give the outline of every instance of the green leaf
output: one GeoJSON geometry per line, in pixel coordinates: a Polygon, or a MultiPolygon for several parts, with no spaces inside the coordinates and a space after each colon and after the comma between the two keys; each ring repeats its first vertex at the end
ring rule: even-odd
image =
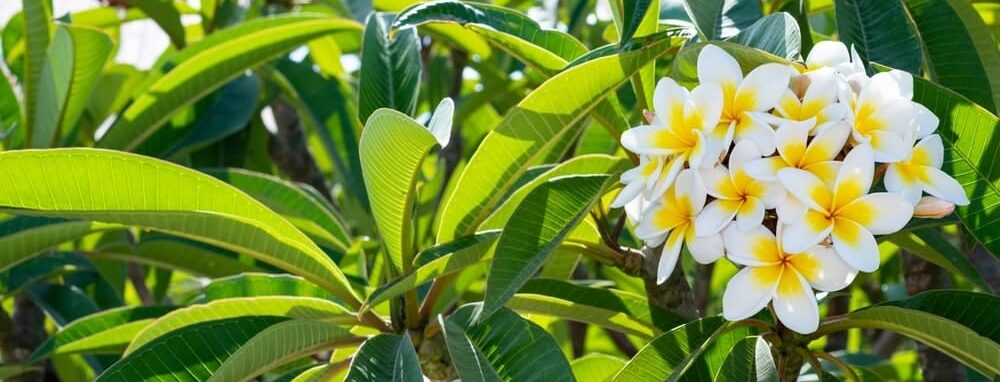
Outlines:
{"type": "Polygon", "coordinates": [[[156,339],[118,361],[97,377],[96,382],[128,382],[152,380],[165,380],[189,382],[204,381],[231,355],[240,347],[258,333],[275,324],[289,320],[283,317],[261,317],[247,316],[202,322],[176,330],[156,339]],[[177,349],[191,349],[181,353],[177,349]]]}
{"type": "Polygon", "coordinates": [[[30,361],[35,362],[54,355],[81,353],[101,353],[120,354],[137,333],[159,317],[175,309],[170,306],[140,306],[138,307],[124,307],[102,311],[76,320],[60,330],[49,338],[31,355],[30,361]]]}
{"type": "Polygon", "coordinates": [[[386,334],[380,334],[364,342],[355,354],[345,381],[358,382],[370,381],[375,382],[399,382],[420,381],[424,379],[420,366],[420,361],[413,345],[408,335],[386,334]]]}
{"type": "Polygon", "coordinates": [[[517,208],[506,225],[499,239],[494,257],[489,270],[484,297],[482,316],[488,316],[505,304],[508,299],[538,271],[545,260],[586,215],[601,196],[611,181],[609,175],[579,175],[560,177],[549,180],[531,192],[517,208]]]}
{"type": "Polygon", "coordinates": [[[684,0],[684,6],[690,19],[694,22],[695,27],[698,31],[700,37],[705,40],[711,40],[718,39],[722,33],[722,16],[725,0],[684,0]]]}
{"type": "Polygon", "coordinates": [[[62,243],[77,239],[91,232],[95,227],[95,223],[84,220],[70,220],[35,217],[12,217],[0,223],[0,248],[5,248],[0,253],[0,271],[7,270],[14,266],[62,243]]]}
{"type": "Polygon", "coordinates": [[[946,295],[915,296],[915,301],[895,302],[868,307],[853,312],[842,318],[831,320],[827,323],[822,324],[813,337],[843,330],[857,328],[889,330],[910,337],[946,354],[991,379],[1000,375],[1000,365],[996,361],[1000,356],[1000,344],[985,335],[996,337],[996,329],[1000,323],[989,308],[997,308],[997,297],[985,295],[981,298],[962,298],[976,296],[970,292],[957,293],[952,291],[945,291],[946,295]],[[969,327],[962,325],[973,325],[984,333],[978,333],[969,327]]]}
{"type": "Polygon", "coordinates": [[[801,35],[797,21],[790,14],[783,12],[778,12],[762,18],[750,26],[742,30],[736,35],[726,40],[764,51],[785,59],[794,60],[800,58],[801,46],[801,35]]]}
{"type": "Polygon", "coordinates": [[[951,0],[936,1],[926,0],[904,0],[907,10],[914,21],[923,45],[928,72],[932,80],[965,96],[994,113],[1000,110],[1000,51],[994,37],[970,2],[951,0]]]}
{"type": "Polygon", "coordinates": [[[231,169],[210,169],[205,172],[236,187],[264,204],[282,216],[319,244],[344,252],[348,250],[351,244],[351,240],[341,218],[333,213],[321,203],[309,196],[303,188],[308,186],[291,183],[274,176],[242,169],[229,168],[231,169]]]}
{"type": "Polygon", "coordinates": [[[332,301],[309,297],[275,296],[257,296],[253,297],[221,299],[176,310],[156,320],[137,335],[129,345],[126,354],[131,353],[160,337],[177,329],[204,322],[244,316],[274,316],[301,319],[319,320],[334,323],[357,324],[357,317],[342,306],[332,301]]]}
{"type": "Polygon", "coordinates": [[[420,46],[416,28],[407,28],[396,31],[390,42],[386,21],[381,14],[374,13],[369,16],[364,33],[363,48],[361,54],[359,116],[362,121],[367,121],[376,110],[382,108],[390,108],[412,116],[416,111],[421,71],[420,46]]]}
{"type": "Polygon", "coordinates": [[[0,77],[0,140],[4,140],[15,129],[24,129],[24,125],[20,102],[19,101],[10,82],[12,79],[5,75],[0,77]]]}
{"type": "Polygon", "coordinates": [[[240,297],[278,296],[311,297],[323,299],[334,299],[333,295],[302,278],[293,275],[248,273],[214,280],[204,288],[204,296],[206,301],[212,301],[240,297]]]}
{"type": "Polygon", "coordinates": [[[460,238],[448,243],[427,249],[418,254],[414,260],[415,269],[410,273],[396,280],[381,286],[372,293],[365,302],[362,310],[368,309],[434,279],[463,269],[480,261],[493,252],[492,248],[500,234],[500,230],[491,230],[460,238]]]}
{"type": "Polygon", "coordinates": [[[849,46],[853,45],[864,61],[874,61],[916,74],[920,73],[922,50],[919,37],[901,1],[835,0],[836,9],[835,13],[840,40],[849,46]]]}
{"type": "Polygon", "coordinates": [[[643,66],[669,51],[670,39],[663,39],[643,46],[637,50],[595,59],[573,67],[546,81],[506,114],[505,118],[496,129],[489,133],[468,163],[445,206],[438,230],[437,242],[443,242],[472,232],[488,215],[526,169],[540,161],[548,150],[560,141],[576,135],[581,126],[578,122],[590,111],[643,66]],[[592,73],[602,73],[598,77],[592,73]]]}
{"type": "Polygon", "coordinates": [[[923,228],[890,236],[889,240],[910,252],[946,269],[953,274],[960,275],[983,291],[991,291],[990,287],[968,257],[952,244],[942,234],[937,228],[923,228]]]}
{"type": "Polygon", "coordinates": [[[98,147],[130,150],[136,148],[180,111],[250,69],[315,38],[332,33],[353,32],[359,30],[359,25],[352,21],[313,15],[300,14],[257,19],[212,35],[180,51],[168,61],[177,65],[164,75],[156,79],[143,94],[139,95],[123,112],[98,143],[98,147]]]}
{"type": "Polygon", "coordinates": [[[57,252],[34,257],[0,273],[0,299],[11,297],[38,282],[45,281],[51,278],[77,273],[99,272],[88,258],[80,254],[69,252],[57,252]]]}
{"type": "Polygon", "coordinates": [[[84,118],[93,121],[103,121],[123,107],[131,100],[133,94],[137,92],[146,77],[146,73],[129,64],[111,63],[106,66],[99,81],[102,91],[92,92],[84,118]]]}
{"type": "Polygon", "coordinates": [[[172,0],[127,0],[128,3],[138,8],[156,22],[160,27],[168,36],[175,47],[182,48],[185,46],[185,31],[184,26],[181,22],[181,18],[180,13],[172,0]]]}
{"type": "Polygon", "coordinates": [[[6,379],[24,374],[31,373],[42,373],[45,371],[40,367],[24,365],[4,365],[0,367],[0,379],[6,379]]]}
{"type": "Polygon", "coordinates": [[[615,377],[613,381],[671,381],[684,380],[703,381],[712,380],[736,343],[751,334],[751,330],[745,327],[736,326],[717,316],[694,321],[674,329],[657,337],[638,352],[615,377]]]}
{"type": "Polygon", "coordinates": [[[253,256],[311,280],[353,305],[357,298],[346,278],[325,253],[289,222],[262,204],[233,187],[211,177],[180,166],[132,154],[92,149],[56,149],[40,151],[10,151],[0,153],[0,174],[5,174],[11,185],[0,197],[0,208],[16,209],[16,213],[71,218],[86,218],[108,222],[141,226],[208,243],[253,256]]]}
{"type": "Polygon", "coordinates": [[[682,319],[654,305],[649,304],[645,296],[616,290],[574,285],[568,282],[551,279],[533,279],[526,283],[507,303],[507,307],[519,312],[552,316],[596,325],[621,331],[628,334],[649,338],[687,322],[682,319]]]}
{"type": "Polygon", "coordinates": [[[373,214],[388,255],[389,263],[396,272],[405,272],[409,270],[413,255],[413,221],[412,214],[416,180],[420,166],[430,150],[439,143],[429,130],[401,113],[390,109],[377,110],[369,119],[360,139],[360,154],[366,189],[370,199],[373,214]]]}
{"type": "MultiPolygon", "coordinates": [[[[36,123],[34,119],[38,106],[38,94],[40,90],[41,79],[52,32],[51,3],[47,0],[22,0],[23,17],[21,20],[23,24],[26,48],[27,52],[24,56],[24,68],[21,80],[25,104],[24,117],[26,132],[24,137],[29,138],[33,136],[32,131],[36,123]]],[[[6,56],[8,51],[5,43],[4,55],[6,56]]]]}
{"type": "Polygon", "coordinates": [[[678,53],[673,62],[670,73],[670,77],[683,84],[696,84],[698,80],[697,73],[697,58],[701,50],[705,45],[710,44],[718,46],[734,57],[740,65],[744,75],[759,66],[768,63],[778,63],[794,65],[787,60],[761,50],[726,41],[713,41],[709,43],[699,43],[687,46],[678,53]]]}
{"type": "Polygon", "coordinates": [[[636,33],[653,0],[636,0],[634,1],[627,1],[623,2],[623,13],[622,28],[619,41],[623,44],[629,42],[636,33]]]}
{"type": "Polygon", "coordinates": [[[958,207],[956,213],[963,223],[982,245],[995,256],[1000,257],[1000,162],[995,160],[996,153],[1000,151],[1000,139],[995,139],[995,135],[1000,126],[1000,119],[980,106],[949,90],[914,76],[913,100],[925,106],[941,119],[937,132],[944,142],[945,149],[943,170],[957,180],[964,188],[971,201],[970,205],[958,207]]]}
{"type": "Polygon", "coordinates": [[[626,363],[623,359],[605,354],[597,353],[591,353],[571,361],[571,367],[577,382],[608,382],[618,371],[626,363]]]}
{"type": "Polygon", "coordinates": [[[769,344],[761,337],[754,336],[745,338],[738,342],[724,362],[715,381],[720,382],[748,382],[779,381],[776,367],[769,344]]]}
{"type": "Polygon", "coordinates": [[[489,317],[474,323],[480,304],[470,304],[460,308],[451,315],[439,319],[444,330],[445,342],[453,364],[460,378],[466,382],[489,381],[516,381],[521,382],[544,381],[548,382],[565,381],[573,381],[573,375],[568,362],[553,338],[542,328],[507,309],[502,308],[489,317]]]}
{"type": "Polygon", "coordinates": [[[176,270],[212,278],[230,276],[246,272],[261,272],[265,270],[258,265],[241,261],[236,253],[206,244],[194,241],[167,235],[146,234],[134,249],[127,247],[119,247],[103,248],[90,254],[94,259],[108,259],[133,262],[150,265],[165,269],[176,270]]]}
{"type": "Polygon", "coordinates": [[[334,324],[324,322],[307,320],[292,320],[275,324],[255,335],[227,358],[218,368],[207,381],[222,381],[226,382],[245,381],[290,361],[322,351],[355,342],[358,338],[348,331],[334,324]]]}

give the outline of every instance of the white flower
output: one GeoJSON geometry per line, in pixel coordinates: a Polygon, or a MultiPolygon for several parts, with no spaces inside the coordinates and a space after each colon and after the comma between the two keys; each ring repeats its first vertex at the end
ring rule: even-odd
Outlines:
{"type": "Polygon", "coordinates": [[[887,190],[901,195],[912,204],[916,205],[924,192],[957,205],[968,205],[969,201],[962,186],[952,177],[940,170],[943,162],[943,146],[940,136],[934,134],[922,139],[913,149],[909,158],[889,165],[885,174],[884,181],[887,190]]]}
{"type": "Polygon", "coordinates": [[[850,86],[841,91],[841,101],[848,105],[850,111],[845,118],[852,129],[852,139],[857,144],[869,144],[873,150],[875,161],[886,163],[902,160],[909,156],[916,134],[916,111],[911,100],[906,98],[894,73],[879,73],[869,79],[863,76],[855,76],[850,82],[850,86]]]}
{"type": "Polygon", "coordinates": [[[843,161],[832,186],[811,173],[800,169],[788,168],[778,171],[778,179],[788,192],[792,194],[808,208],[799,221],[786,225],[782,237],[786,250],[793,253],[803,251],[825,240],[828,236],[832,237],[833,246],[844,261],[860,271],[869,272],[876,270],[879,264],[878,246],[873,235],[881,235],[895,232],[902,228],[912,217],[913,205],[895,193],[868,193],[872,183],[874,170],[873,151],[867,144],[853,148],[843,161]]]}
{"type": "Polygon", "coordinates": [[[806,66],[809,71],[825,68],[829,68],[846,77],[856,74],[865,74],[865,68],[859,55],[852,45],[849,54],[846,45],[838,41],[821,41],[813,46],[806,59],[806,66]]]}
{"type": "Polygon", "coordinates": [[[636,235],[651,247],[664,244],[657,270],[657,282],[662,283],[669,277],[675,267],[683,244],[687,244],[688,249],[697,262],[708,263],[716,260],[724,254],[721,239],[718,234],[701,237],[695,237],[694,219],[705,205],[706,191],[692,169],[685,169],[678,175],[675,182],[663,195],[660,199],[655,201],[644,211],[640,222],[635,231],[636,235]]]}
{"type": "Polygon", "coordinates": [[[757,180],[749,176],[745,170],[745,164],[761,157],[757,147],[753,142],[744,141],[737,144],[730,154],[729,167],[723,166],[699,170],[708,193],[717,199],[707,205],[695,221],[696,232],[699,237],[718,233],[735,218],[738,226],[743,229],[750,229],[762,223],[766,209],[774,208],[784,197],[784,189],[774,181],[757,180]]]}
{"type": "Polygon", "coordinates": [[[729,320],[740,320],[752,316],[772,301],[778,320],[793,331],[805,334],[815,331],[818,327],[819,313],[816,299],[812,289],[829,292],[840,290],[850,284],[857,272],[837,256],[831,248],[816,245],[797,252],[790,252],[784,247],[780,228],[778,238],[763,226],[759,225],[748,232],[730,226],[723,233],[723,239],[730,261],[745,266],[729,282],[723,295],[723,316],[729,320]]]}
{"type": "Polygon", "coordinates": [[[661,156],[654,156],[642,155],[638,166],[623,172],[619,181],[626,186],[623,189],[611,204],[611,208],[618,208],[626,205],[642,195],[648,200],[658,198],[666,189],[669,185],[668,181],[672,181],[680,170],[679,166],[671,167],[663,167],[668,158],[661,156]]]}
{"type": "Polygon", "coordinates": [[[712,45],[706,45],[699,54],[697,64],[699,80],[702,86],[706,84],[716,84],[722,89],[723,97],[722,115],[718,127],[712,132],[712,136],[718,139],[723,139],[727,148],[731,138],[738,142],[749,139],[755,143],[762,154],[769,155],[774,152],[773,130],[767,123],[767,112],[775,107],[788,85],[792,70],[787,66],[779,64],[764,64],[754,69],[744,78],[738,62],[730,55],[719,47],[712,45]]]}
{"type": "Polygon", "coordinates": [[[792,81],[793,87],[785,90],[774,109],[774,114],[786,120],[805,122],[811,122],[810,135],[815,134],[842,120],[848,112],[846,105],[839,103],[839,82],[844,80],[831,70],[818,70],[794,77],[792,81]]]}

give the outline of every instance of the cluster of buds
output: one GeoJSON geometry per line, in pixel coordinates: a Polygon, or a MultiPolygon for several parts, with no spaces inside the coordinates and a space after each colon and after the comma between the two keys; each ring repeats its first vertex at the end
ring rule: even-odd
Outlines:
{"type": "Polygon", "coordinates": [[[724,317],[731,320],[746,319],[771,304],[778,320],[797,333],[815,332],[820,317],[814,290],[832,292],[848,286],[858,272],[874,272],[880,261],[875,235],[887,235],[901,230],[913,216],[940,217],[969,202],[961,185],[941,170],[944,146],[935,131],[940,120],[925,107],[912,101],[913,79],[909,73],[894,70],[869,76],[857,53],[838,42],[817,43],[807,58],[803,70],[777,63],[760,65],[744,76],[736,59],[717,46],[707,44],[699,54],[697,66],[699,84],[690,91],[667,77],[658,82],[653,97],[653,113],[647,113],[647,124],[628,129],[621,138],[623,147],[640,156],[640,164],[620,176],[624,187],[612,205],[625,208],[637,235],[649,247],[663,246],[657,272],[660,283],[674,271],[683,246],[697,262],[707,264],[724,257],[743,268],[728,283],[723,300],[724,317]],[[885,191],[871,192],[878,173],[885,191]]]}

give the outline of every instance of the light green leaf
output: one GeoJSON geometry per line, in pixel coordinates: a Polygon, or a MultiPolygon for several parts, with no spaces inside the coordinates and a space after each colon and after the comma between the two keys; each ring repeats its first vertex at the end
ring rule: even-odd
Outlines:
{"type": "Polygon", "coordinates": [[[388,253],[391,266],[397,272],[408,272],[413,256],[413,222],[412,213],[416,179],[421,163],[431,149],[437,145],[436,139],[428,129],[399,112],[389,109],[379,109],[369,118],[360,140],[360,154],[366,189],[371,203],[373,214],[383,242],[388,253]]]}
{"type": "Polygon", "coordinates": [[[370,381],[375,382],[401,382],[420,381],[424,379],[420,366],[420,361],[413,345],[408,335],[386,334],[381,334],[367,340],[358,350],[355,354],[345,381],[358,382],[370,381]]]}
{"type": "Polygon", "coordinates": [[[614,376],[625,364],[625,360],[617,357],[599,353],[591,353],[571,361],[571,366],[577,382],[609,382],[614,376]]]}
{"type": "Polygon", "coordinates": [[[440,321],[444,331],[445,341],[454,366],[460,378],[466,382],[491,381],[515,381],[522,382],[543,381],[548,382],[573,381],[573,376],[570,366],[555,340],[542,328],[507,309],[502,308],[488,318],[474,323],[476,312],[481,305],[471,304],[462,307],[446,318],[441,316],[440,321]]]}
{"type": "Polygon", "coordinates": [[[104,121],[113,113],[124,107],[131,99],[132,95],[138,91],[142,82],[146,77],[146,73],[128,64],[113,63],[107,65],[103,72],[99,81],[101,91],[92,92],[84,118],[93,121],[104,121]]]}
{"type": "Polygon", "coordinates": [[[333,295],[302,278],[293,275],[279,274],[248,273],[214,280],[204,288],[204,296],[206,301],[212,301],[238,297],[278,296],[311,297],[323,299],[334,299],[333,295]]]}
{"type": "Polygon", "coordinates": [[[306,320],[292,320],[275,324],[255,335],[227,358],[218,368],[207,381],[211,382],[220,381],[227,382],[246,381],[285,363],[321,351],[356,342],[359,338],[337,325],[325,322],[306,320]]]}
{"type": "Polygon", "coordinates": [[[122,358],[97,377],[96,382],[130,382],[150,380],[166,380],[186,382],[205,381],[231,355],[254,336],[272,325],[289,320],[284,317],[245,316],[204,322],[182,328],[164,335],[122,358]],[[178,349],[193,349],[179,353],[178,349]]]}
{"type": "MultiPolygon", "coordinates": [[[[41,79],[46,60],[46,56],[52,35],[51,4],[48,0],[22,0],[22,18],[24,38],[27,52],[24,56],[24,68],[21,80],[25,103],[24,116],[26,142],[32,135],[38,103],[41,79]]],[[[8,50],[5,42],[4,56],[8,55],[8,50]]]]}
{"type": "Polygon", "coordinates": [[[1000,110],[1000,51],[994,37],[970,2],[958,0],[903,0],[915,24],[923,45],[928,72],[932,80],[965,96],[994,113],[1000,110]]]}
{"type": "Polygon", "coordinates": [[[922,51],[918,35],[901,1],[835,0],[836,9],[835,13],[840,40],[849,46],[853,45],[864,61],[878,62],[916,74],[920,72],[922,51]]]}
{"type": "Polygon", "coordinates": [[[309,297],[275,296],[257,296],[253,297],[221,299],[176,310],[156,320],[139,333],[129,345],[126,354],[131,353],[160,337],[177,329],[204,322],[246,316],[274,316],[301,319],[320,320],[332,323],[357,324],[357,317],[342,306],[332,301],[309,297]]]}
{"type": "Polygon", "coordinates": [[[11,185],[0,197],[0,208],[16,209],[18,213],[56,217],[81,218],[146,227],[248,254],[311,280],[352,304],[358,300],[346,278],[325,253],[289,222],[262,204],[233,187],[211,177],[180,166],[153,159],[125,153],[91,149],[56,149],[52,150],[11,151],[0,153],[0,174],[5,174],[11,185]]]}
{"type": "Polygon", "coordinates": [[[884,303],[888,305],[913,309],[943,317],[969,328],[978,334],[1000,344],[1000,317],[990,313],[1000,310],[1000,299],[996,295],[956,290],[934,290],[921,293],[910,298],[884,303]]]}
{"type": "Polygon", "coordinates": [[[308,186],[295,184],[271,175],[241,169],[232,168],[228,169],[210,169],[205,172],[230,184],[253,197],[284,217],[303,232],[322,245],[345,252],[350,248],[351,242],[347,230],[344,226],[340,217],[335,215],[321,203],[309,196],[303,188],[308,186]]]}
{"type": "Polygon", "coordinates": [[[134,249],[126,247],[103,248],[90,254],[94,259],[108,259],[133,262],[150,265],[171,270],[176,270],[212,278],[230,276],[246,272],[261,272],[265,270],[259,266],[240,261],[237,254],[220,248],[186,239],[156,234],[146,234],[134,249]]]}
{"type": "Polygon", "coordinates": [[[32,373],[36,372],[40,374],[44,371],[41,367],[32,366],[24,365],[4,365],[0,367],[0,379],[5,380],[9,378],[17,376],[28,373],[32,373]]]}
{"type": "Polygon", "coordinates": [[[79,319],[74,321],[54,334],[31,355],[30,360],[34,362],[59,354],[88,353],[103,353],[120,354],[137,333],[157,318],[175,309],[170,306],[139,306],[137,307],[124,307],[102,311],[79,319]]]}
{"type": "Polygon", "coordinates": [[[509,191],[520,175],[529,167],[538,163],[550,149],[560,141],[575,135],[582,126],[578,123],[592,109],[643,66],[668,51],[670,39],[656,41],[637,50],[600,58],[575,66],[549,79],[508,112],[506,118],[486,137],[465,168],[443,210],[443,216],[438,229],[438,243],[470,233],[482,222],[509,191]],[[598,77],[592,73],[602,73],[598,77]]]}
{"type": "Polygon", "coordinates": [[[960,275],[975,285],[983,291],[991,291],[990,287],[983,278],[968,257],[957,248],[936,228],[923,228],[907,232],[902,232],[890,236],[889,240],[910,252],[922,258],[946,269],[953,274],[960,275]]]}
{"type": "Polygon", "coordinates": [[[416,111],[421,71],[420,46],[416,28],[407,28],[396,31],[390,41],[386,22],[381,14],[373,13],[368,18],[364,34],[363,48],[361,54],[359,116],[362,121],[367,121],[376,110],[382,108],[390,108],[412,116],[416,111]]]}
{"type": "Polygon", "coordinates": [[[650,304],[644,296],[621,291],[574,285],[568,282],[551,279],[533,279],[526,283],[505,305],[509,308],[520,312],[552,316],[570,320],[588,323],[621,331],[628,334],[649,338],[687,322],[682,319],[662,309],[650,304]]]}
{"type": "Polygon", "coordinates": [[[801,46],[801,35],[797,21],[789,13],[779,12],[767,16],[760,19],[752,25],[742,30],[736,35],[726,40],[762,50],[788,60],[794,60],[800,58],[801,46]]]}
{"type": "Polygon", "coordinates": [[[776,365],[769,344],[763,338],[756,336],[743,338],[737,343],[723,364],[715,381],[720,382],[779,382],[776,365]]]}
{"type": "Polygon", "coordinates": [[[42,252],[65,242],[77,239],[91,232],[95,227],[95,223],[84,220],[70,220],[35,217],[12,217],[0,223],[0,247],[5,249],[0,252],[0,271],[6,270],[42,252]]]}
{"type": "Polygon", "coordinates": [[[487,317],[505,304],[507,300],[537,272],[545,260],[580,222],[584,218],[612,181],[608,175],[579,175],[553,178],[532,191],[516,209],[507,223],[499,239],[494,257],[489,270],[481,315],[487,317]]]}
{"type": "Polygon", "coordinates": [[[98,147],[130,150],[136,148],[178,112],[250,69],[315,38],[332,33],[355,32],[361,27],[354,21],[330,18],[325,16],[300,14],[257,19],[212,35],[180,51],[168,61],[178,65],[156,80],[124,110],[102,139],[98,143],[98,147]]]}
{"type": "Polygon", "coordinates": [[[160,27],[169,37],[174,46],[178,48],[183,48],[186,43],[184,26],[181,22],[181,18],[180,13],[172,0],[127,0],[127,2],[138,8],[156,22],[160,27]]]}
{"type": "Polygon", "coordinates": [[[4,140],[15,129],[24,129],[24,125],[20,103],[18,98],[15,94],[14,89],[10,82],[12,79],[6,76],[0,76],[0,140],[4,140]]]}
{"type": "Polygon", "coordinates": [[[414,260],[415,269],[410,273],[375,290],[365,302],[362,310],[368,309],[392,298],[402,294],[424,283],[445,275],[461,270],[478,262],[493,252],[492,248],[500,234],[500,230],[491,230],[460,238],[448,243],[427,249],[418,254],[414,260]]]}

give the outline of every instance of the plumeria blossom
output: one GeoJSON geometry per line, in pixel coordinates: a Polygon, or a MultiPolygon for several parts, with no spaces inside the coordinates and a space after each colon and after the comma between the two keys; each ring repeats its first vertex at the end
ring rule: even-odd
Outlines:
{"type": "Polygon", "coordinates": [[[852,46],[849,53],[846,45],[838,41],[822,41],[815,44],[806,58],[805,62],[807,70],[811,71],[829,68],[846,77],[859,73],[864,74],[865,70],[864,66],[857,51],[852,46]]]}
{"type": "MultiPolygon", "coordinates": [[[[636,153],[646,155],[669,156],[670,160],[665,164],[667,175],[676,174],[686,164],[696,168],[705,163],[712,163],[722,150],[722,141],[713,142],[708,135],[718,123],[722,110],[722,90],[715,84],[702,84],[689,92],[671,79],[666,78],[659,81],[654,91],[653,105],[655,114],[652,123],[627,130],[622,136],[621,141],[625,148],[636,153]]],[[[673,182],[673,178],[669,176],[663,180],[668,184],[673,182]]]]}
{"type": "Polygon", "coordinates": [[[940,170],[943,162],[943,146],[940,136],[934,134],[926,137],[916,144],[909,158],[889,165],[884,178],[885,186],[888,191],[898,193],[913,205],[917,204],[921,198],[922,192],[926,192],[931,195],[957,205],[968,205],[969,201],[961,185],[953,178],[940,170]]]}
{"type": "Polygon", "coordinates": [[[612,203],[611,208],[622,207],[637,198],[643,193],[647,195],[647,199],[659,197],[669,185],[668,181],[672,180],[681,169],[664,167],[667,158],[663,156],[654,156],[642,155],[638,166],[623,172],[619,181],[626,186],[623,189],[612,203]]]}
{"type": "Polygon", "coordinates": [[[796,168],[811,172],[819,178],[833,180],[839,168],[839,162],[834,161],[845,145],[850,134],[850,127],[843,121],[839,121],[815,136],[811,141],[809,140],[810,122],[798,123],[790,122],[781,124],[775,131],[775,144],[779,155],[750,161],[745,166],[748,174],[755,178],[767,181],[776,181],[778,171],[785,168],[796,168]]]}
{"type": "Polygon", "coordinates": [[[755,143],[762,154],[768,155],[774,152],[773,130],[767,123],[767,112],[775,107],[788,85],[791,73],[790,67],[779,64],[764,64],[754,69],[744,78],[738,62],[729,54],[717,46],[707,45],[700,52],[697,63],[698,77],[701,84],[717,84],[723,91],[723,106],[718,128],[713,131],[713,137],[725,139],[727,143],[733,138],[737,143],[747,139],[755,143]]]}
{"type": "Polygon", "coordinates": [[[745,164],[751,161],[760,159],[761,155],[756,145],[750,141],[744,141],[737,144],[730,154],[729,167],[723,166],[699,170],[708,193],[716,199],[708,204],[695,221],[697,236],[704,236],[718,233],[735,218],[737,224],[741,229],[749,230],[761,224],[765,214],[765,209],[774,208],[778,202],[784,199],[784,190],[777,182],[754,179],[745,171],[745,164]]]}
{"type": "Polygon", "coordinates": [[[874,272],[879,266],[878,246],[873,235],[882,235],[895,232],[902,228],[912,216],[914,206],[896,193],[868,193],[873,180],[874,170],[874,152],[867,144],[853,148],[841,165],[832,187],[810,172],[792,168],[781,169],[778,173],[778,179],[788,192],[792,194],[808,208],[799,221],[785,225],[782,239],[786,250],[793,253],[803,251],[824,241],[827,237],[831,237],[833,246],[844,261],[856,269],[866,272],[874,272]]]}
{"type": "Polygon", "coordinates": [[[636,235],[652,247],[664,244],[657,270],[657,282],[662,283],[669,277],[677,263],[682,245],[686,244],[689,251],[696,261],[703,264],[713,262],[722,256],[724,251],[719,234],[697,237],[695,233],[694,220],[703,209],[707,197],[705,188],[695,175],[694,170],[686,169],[678,175],[675,182],[663,195],[659,200],[653,202],[643,213],[643,217],[635,231],[636,235]]]}
{"type": "Polygon", "coordinates": [[[879,162],[887,163],[902,160],[908,157],[917,133],[916,129],[915,110],[910,99],[904,97],[897,79],[893,78],[894,73],[879,73],[869,79],[854,81],[842,92],[841,100],[846,102],[850,110],[847,114],[846,121],[852,128],[852,140],[857,144],[869,144],[874,152],[874,159],[879,162]]]}
{"type": "Polygon", "coordinates": [[[759,225],[746,232],[731,225],[722,234],[729,260],[744,266],[729,282],[723,296],[723,314],[726,319],[738,320],[750,317],[772,302],[778,320],[788,328],[799,333],[810,333],[818,329],[819,313],[816,299],[813,289],[830,292],[842,289],[851,283],[858,272],[842,260],[832,248],[817,245],[795,252],[789,252],[783,244],[781,229],[777,236],[763,226],[759,225]]]}
{"type": "Polygon", "coordinates": [[[785,90],[774,109],[774,115],[790,121],[811,122],[810,130],[811,136],[842,120],[848,112],[847,107],[839,102],[839,77],[831,70],[819,70],[795,77],[791,80],[792,86],[785,90]]]}

